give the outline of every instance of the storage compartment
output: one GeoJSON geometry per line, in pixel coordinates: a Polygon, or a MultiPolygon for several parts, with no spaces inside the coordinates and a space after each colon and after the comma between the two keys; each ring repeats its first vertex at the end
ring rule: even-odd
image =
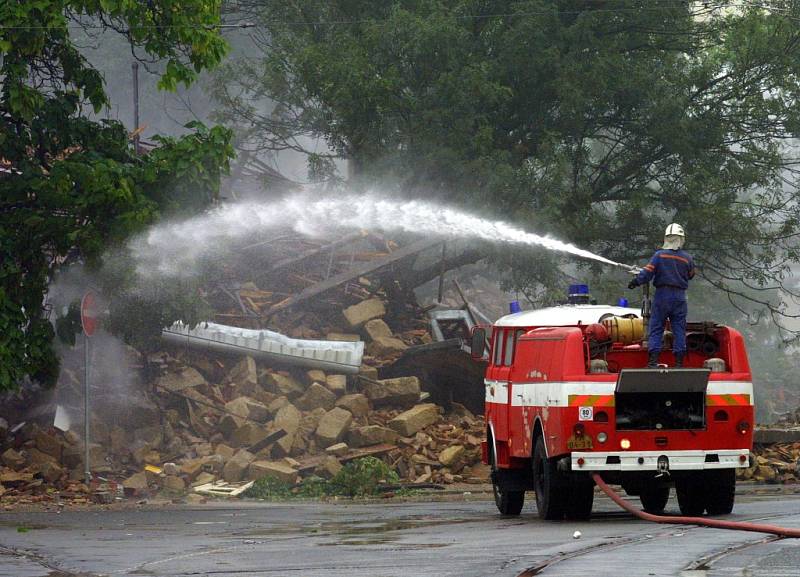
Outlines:
{"type": "Polygon", "coordinates": [[[695,392],[671,393],[653,392],[651,393],[617,393],[616,398],[616,429],[621,430],[650,430],[703,429],[705,425],[705,392],[695,392]]]}
{"type": "Polygon", "coordinates": [[[618,378],[615,395],[616,430],[693,430],[705,428],[705,409],[706,391],[709,373],[708,369],[662,369],[627,369],[622,371],[618,378]]]}

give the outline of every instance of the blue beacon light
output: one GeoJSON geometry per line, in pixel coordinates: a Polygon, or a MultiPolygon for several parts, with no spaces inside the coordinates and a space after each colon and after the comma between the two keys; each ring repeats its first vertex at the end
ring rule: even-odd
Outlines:
{"type": "Polygon", "coordinates": [[[509,303],[509,307],[511,315],[512,314],[522,312],[522,310],[520,304],[518,300],[514,300],[509,303]]]}

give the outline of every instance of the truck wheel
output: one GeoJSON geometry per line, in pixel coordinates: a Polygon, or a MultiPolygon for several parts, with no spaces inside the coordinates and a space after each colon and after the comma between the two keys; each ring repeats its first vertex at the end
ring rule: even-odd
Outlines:
{"type": "Polygon", "coordinates": [[[547,458],[543,437],[539,436],[536,440],[533,457],[533,474],[534,488],[538,514],[540,518],[548,520],[559,520],[563,518],[565,513],[564,492],[564,487],[560,480],[554,463],[547,458]]]}
{"type": "Polygon", "coordinates": [[[574,481],[569,486],[570,491],[565,506],[565,514],[567,519],[572,520],[588,520],[591,516],[594,494],[594,484],[590,477],[589,479],[579,479],[574,481]]]}
{"type": "Polygon", "coordinates": [[[670,491],[669,486],[659,486],[655,487],[642,488],[639,496],[640,501],[645,512],[658,515],[663,513],[669,499],[670,491]]]}
{"type": "Polygon", "coordinates": [[[524,491],[510,491],[504,488],[503,484],[500,479],[500,470],[496,463],[496,459],[492,442],[491,447],[491,464],[493,488],[495,503],[501,515],[508,516],[518,516],[523,508],[525,493],[524,491]]]}
{"type": "Polygon", "coordinates": [[[735,498],[735,486],[736,480],[735,473],[735,469],[722,469],[718,470],[711,470],[704,473],[704,478],[706,489],[706,500],[705,505],[708,515],[726,515],[731,513],[733,509],[735,498]]]}
{"type": "Polygon", "coordinates": [[[676,481],[676,495],[681,513],[685,516],[701,516],[706,506],[706,493],[704,479],[699,475],[693,475],[677,480],[676,481]]]}

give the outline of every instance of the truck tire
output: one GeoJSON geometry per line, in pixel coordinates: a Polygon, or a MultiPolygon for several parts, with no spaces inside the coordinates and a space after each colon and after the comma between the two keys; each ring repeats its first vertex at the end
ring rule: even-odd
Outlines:
{"type": "Polygon", "coordinates": [[[642,488],[639,495],[640,501],[645,512],[658,515],[663,513],[669,499],[670,491],[670,486],[658,486],[642,488]]]}
{"type": "Polygon", "coordinates": [[[594,483],[591,478],[574,480],[569,486],[569,492],[565,506],[565,515],[568,520],[588,520],[591,516],[594,494],[594,483]]]}
{"type": "Polygon", "coordinates": [[[532,461],[534,490],[539,518],[547,520],[561,520],[565,514],[565,487],[558,474],[555,464],[547,458],[543,437],[540,436],[536,439],[532,461]]]}
{"type": "Polygon", "coordinates": [[[705,480],[700,474],[694,474],[689,476],[676,480],[676,495],[681,513],[685,516],[701,516],[705,510],[706,504],[706,493],[705,480]]]}
{"type": "Polygon", "coordinates": [[[704,478],[706,490],[706,500],[705,505],[708,515],[726,515],[731,513],[734,507],[735,495],[736,474],[735,469],[722,469],[718,470],[712,470],[704,472],[704,478]]]}
{"type": "Polygon", "coordinates": [[[506,516],[517,516],[521,513],[524,503],[525,492],[517,490],[513,491],[506,490],[500,478],[500,471],[496,459],[493,446],[493,442],[491,442],[491,464],[493,488],[495,503],[501,515],[506,516]]]}

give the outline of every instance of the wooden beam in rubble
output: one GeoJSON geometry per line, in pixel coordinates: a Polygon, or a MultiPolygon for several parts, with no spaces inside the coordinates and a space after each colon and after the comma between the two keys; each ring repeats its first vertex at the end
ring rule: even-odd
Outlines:
{"type": "Polygon", "coordinates": [[[282,301],[273,306],[266,312],[265,316],[269,317],[278,312],[296,305],[309,299],[320,295],[347,282],[398,262],[441,244],[442,239],[423,239],[401,248],[384,257],[359,264],[352,268],[306,288],[301,292],[282,301]]]}

